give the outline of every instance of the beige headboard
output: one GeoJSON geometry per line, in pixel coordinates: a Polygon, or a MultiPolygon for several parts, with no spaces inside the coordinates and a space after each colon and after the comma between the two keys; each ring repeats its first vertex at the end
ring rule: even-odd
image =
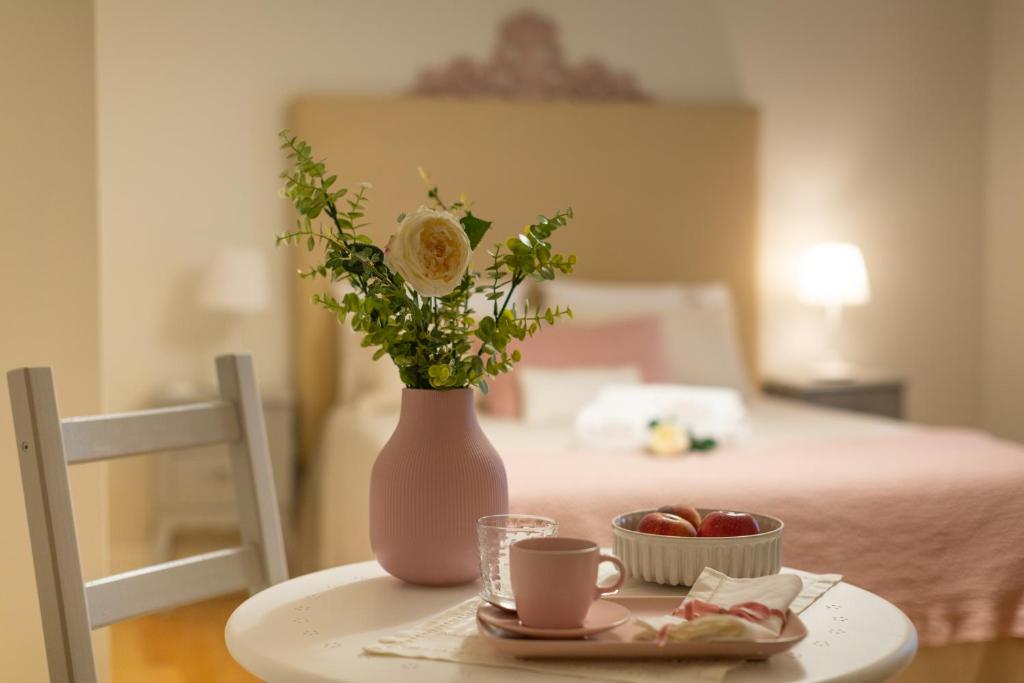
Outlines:
{"type": "MultiPolygon", "coordinates": [[[[318,159],[326,156],[329,169],[339,176],[338,185],[372,182],[368,233],[381,245],[394,229],[396,217],[424,203],[425,191],[416,166],[425,166],[449,202],[463,192],[476,203],[479,216],[496,222],[484,243],[506,238],[536,216],[572,205],[577,219],[557,236],[557,248],[578,254],[577,278],[608,280],[697,282],[719,280],[732,287],[747,366],[756,372],[757,318],[755,287],[758,116],[753,108],[737,105],[474,101],[322,96],[296,101],[289,117],[293,131],[310,142],[318,159]]],[[[294,364],[304,453],[315,443],[323,416],[334,401],[337,323],[331,315],[309,303],[311,293],[325,289],[325,282],[296,281],[294,303],[294,364]]],[[[294,249],[295,266],[302,267],[310,258],[304,250],[294,249]]]]}

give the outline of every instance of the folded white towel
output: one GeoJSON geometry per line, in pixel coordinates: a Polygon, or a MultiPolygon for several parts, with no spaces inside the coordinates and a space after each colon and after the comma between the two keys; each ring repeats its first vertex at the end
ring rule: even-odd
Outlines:
{"type": "Polygon", "coordinates": [[[674,614],[661,617],[635,619],[644,630],[639,637],[647,639],[680,640],[710,639],[723,640],[752,640],[778,637],[785,624],[785,615],[804,588],[801,578],[792,574],[782,574],[750,579],[736,579],[706,567],[674,614]]]}
{"type": "Polygon", "coordinates": [[[647,442],[649,425],[652,420],[673,421],[682,429],[701,439],[713,438],[720,443],[742,438],[747,432],[746,411],[742,396],[737,390],[723,387],[705,387],[664,384],[617,384],[605,387],[593,401],[583,407],[577,415],[575,426],[577,438],[584,446],[612,450],[642,449],[647,442]]]}

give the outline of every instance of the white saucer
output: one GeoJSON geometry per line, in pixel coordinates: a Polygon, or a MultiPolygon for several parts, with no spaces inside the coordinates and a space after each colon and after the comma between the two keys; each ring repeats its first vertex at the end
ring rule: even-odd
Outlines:
{"type": "Polygon", "coordinates": [[[480,604],[476,616],[487,624],[514,634],[547,639],[576,639],[610,630],[627,622],[631,614],[629,609],[617,603],[605,600],[596,600],[585,618],[582,627],[566,629],[550,629],[529,627],[521,623],[517,614],[503,610],[488,603],[480,604]]]}

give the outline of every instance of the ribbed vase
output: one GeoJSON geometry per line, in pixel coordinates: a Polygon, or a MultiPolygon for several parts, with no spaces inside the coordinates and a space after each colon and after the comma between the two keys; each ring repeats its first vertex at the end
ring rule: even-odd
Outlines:
{"type": "Polygon", "coordinates": [[[502,460],[479,426],[471,388],[442,391],[403,389],[400,422],[377,458],[372,469],[370,495],[370,540],[376,558],[383,568],[395,577],[414,584],[451,585],[470,582],[479,576],[476,522],[481,516],[508,513],[507,480],[502,460]]]}

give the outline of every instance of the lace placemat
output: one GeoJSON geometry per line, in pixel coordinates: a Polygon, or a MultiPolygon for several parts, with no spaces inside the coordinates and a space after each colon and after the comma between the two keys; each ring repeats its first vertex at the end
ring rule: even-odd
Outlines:
{"type": "Polygon", "coordinates": [[[396,656],[450,661],[459,663],[512,668],[597,681],[610,681],[626,683],[652,683],[669,680],[685,683],[720,683],[730,669],[736,666],[735,662],[685,663],[666,661],[539,661],[523,660],[498,653],[478,637],[475,617],[480,598],[474,597],[409,629],[381,639],[363,650],[367,654],[396,656]]]}
{"type": "MultiPolygon", "coordinates": [[[[654,683],[669,680],[680,683],[720,683],[731,669],[739,666],[741,662],[684,662],[651,660],[593,661],[535,661],[518,659],[498,653],[477,636],[476,611],[481,600],[474,597],[424,621],[410,628],[382,638],[364,648],[365,654],[450,661],[458,663],[519,669],[559,676],[625,683],[654,683]]],[[[803,580],[804,588],[791,607],[795,613],[802,612],[843,577],[837,574],[816,575],[793,571],[803,580]]]]}

